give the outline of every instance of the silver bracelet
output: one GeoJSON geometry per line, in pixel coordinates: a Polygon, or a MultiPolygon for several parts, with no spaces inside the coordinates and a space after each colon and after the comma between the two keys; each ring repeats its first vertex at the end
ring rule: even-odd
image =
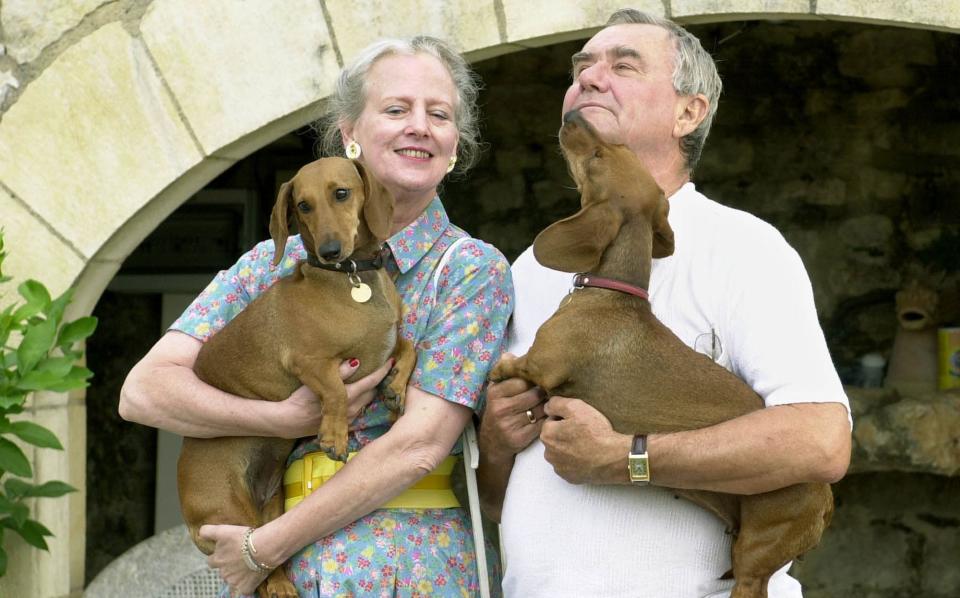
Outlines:
{"type": "Polygon", "coordinates": [[[243,540],[241,548],[241,554],[245,564],[249,570],[262,574],[269,574],[274,568],[269,566],[254,559],[254,556],[256,552],[253,546],[251,538],[255,528],[247,528],[243,540]]]}

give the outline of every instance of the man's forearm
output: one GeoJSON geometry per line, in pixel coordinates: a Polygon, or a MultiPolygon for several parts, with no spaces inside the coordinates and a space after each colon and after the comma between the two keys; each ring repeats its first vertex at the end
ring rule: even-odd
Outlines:
{"type": "Polygon", "coordinates": [[[849,463],[850,449],[850,432],[845,407],[838,403],[802,403],[770,407],[703,429],[666,434],[653,434],[647,439],[652,483],[667,487],[708,490],[739,494],[752,494],[765,492],[801,482],[834,482],[843,476],[849,463]]]}
{"type": "Polygon", "coordinates": [[[486,517],[495,522],[500,523],[504,498],[515,458],[515,455],[504,455],[498,460],[491,459],[481,446],[479,465],[477,471],[477,479],[481,509],[486,517]]]}

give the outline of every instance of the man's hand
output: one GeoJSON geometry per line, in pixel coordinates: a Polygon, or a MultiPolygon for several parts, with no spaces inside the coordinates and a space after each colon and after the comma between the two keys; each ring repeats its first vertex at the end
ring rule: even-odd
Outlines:
{"type": "MultiPolygon", "coordinates": [[[[305,384],[292,393],[283,403],[286,409],[288,426],[293,425],[294,427],[287,437],[296,438],[316,435],[324,412],[322,402],[305,384]]],[[[389,359],[383,366],[359,380],[345,385],[347,391],[348,405],[347,413],[349,421],[354,421],[376,396],[378,384],[386,377],[393,365],[393,360],[389,359]]],[[[342,380],[346,380],[356,372],[360,365],[359,360],[345,360],[340,364],[339,371],[342,380]]]]}
{"type": "Polygon", "coordinates": [[[501,382],[490,384],[487,391],[487,402],[483,414],[480,430],[480,443],[485,450],[499,452],[503,458],[511,458],[531,444],[539,435],[544,421],[543,396],[542,391],[525,380],[517,378],[512,378],[501,382]]]}
{"type": "MultiPolygon", "coordinates": [[[[480,458],[477,475],[482,509],[486,515],[494,521],[499,521],[506,488],[516,455],[532,443],[539,435],[544,422],[543,392],[524,379],[511,378],[488,386],[485,406],[478,435],[480,458]]],[[[504,354],[501,359],[513,359],[514,355],[504,354]]]]}
{"type": "Polygon", "coordinates": [[[573,484],[629,484],[627,463],[632,437],[615,432],[610,422],[600,412],[581,400],[554,396],[545,404],[545,412],[549,419],[544,422],[540,436],[545,448],[545,457],[560,477],[573,484]]]}

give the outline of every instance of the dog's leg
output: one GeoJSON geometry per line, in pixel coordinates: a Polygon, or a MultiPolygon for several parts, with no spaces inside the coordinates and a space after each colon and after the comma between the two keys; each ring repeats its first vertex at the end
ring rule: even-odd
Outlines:
{"type": "Polygon", "coordinates": [[[339,361],[310,356],[298,356],[293,362],[291,371],[300,381],[311,389],[323,402],[323,415],[318,434],[320,448],[340,461],[346,461],[348,452],[347,391],[339,375],[339,361]]]}
{"type": "Polygon", "coordinates": [[[733,546],[733,570],[736,583],[730,598],[767,598],[766,586],[770,576],[777,570],[818,544],[821,536],[829,521],[833,511],[832,492],[827,484],[808,483],[791,486],[767,493],[741,497],[741,523],[740,532],[733,546]]]}
{"type": "Polygon", "coordinates": [[[490,372],[489,379],[494,382],[499,382],[511,378],[517,377],[526,379],[526,355],[514,358],[501,357],[490,372]]]}
{"type": "Polygon", "coordinates": [[[404,409],[406,389],[416,363],[416,353],[413,343],[401,336],[398,331],[393,357],[395,361],[394,366],[381,384],[382,393],[387,407],[398,414],[402,414],[404,409]]]}
{"type": "MultiPolygon", "coordinates": [[[[287,577],[285,564],[280,564],[258,587],[259,598],[298,598],[298,593],[295,587],[287,577]]],[[[262,523],[267,523],[283,514],[283,493],[278,489],[264,506],[262,517],[262,523]]]]}

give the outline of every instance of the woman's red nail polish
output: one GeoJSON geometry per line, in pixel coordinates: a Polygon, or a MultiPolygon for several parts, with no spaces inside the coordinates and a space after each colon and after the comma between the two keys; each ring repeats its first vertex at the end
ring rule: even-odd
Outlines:
{"type": "Polygon", "coordinates": [[[353,358],[349,360],[349,363],[350,367],[358,367],[360,363],[358,359],[354,358],[353,358]]]}

